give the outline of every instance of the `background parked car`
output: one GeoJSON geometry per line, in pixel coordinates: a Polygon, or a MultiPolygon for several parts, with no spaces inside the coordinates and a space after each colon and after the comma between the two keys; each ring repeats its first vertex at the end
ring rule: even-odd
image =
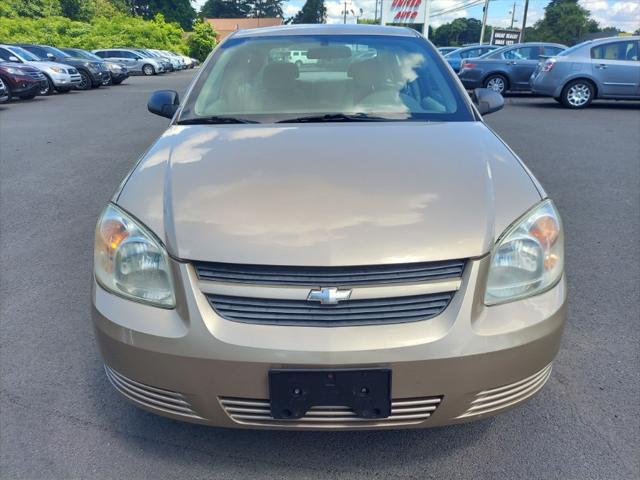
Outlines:
{"type": "Polygon", "coordinates": [[[534,93],[551,96],[569,108],[585,108],[595,99],[600,98],[604,99],[633,100],[640,99],[640,36],[633,37],[615,37],[584,42],[564,51],[540,64],[530,79],[530,87],[534,93]]]}
{"type": "Polygon", "coordinates": [[[6,61],[30,65],[38,69],[45,75],[47,82],[46,86],[40,92],[41,95],[49,95],[55,90],[61,93],[65,93],[75,88],[81,81],[81,76],[75,67],[55,62],[47,61],[43,61],[28,51],[18,46],[12,45],[0,45],[0,59],[6,61]]]}
{"type": "Polygon", "coordinates": [[[142,55],[148,58],[154,59],[162,64],[164,72],[174,71],[173,65],[167,58],[163,57],[148,49],[134,49],[142,55]]]}
{"type": "Polygon", "coordinates": [[[141,73],[145,75],[153,75],[164,72],[164,66],[156,59],[145,56],[133,49],[116,48],[110,49],[99,49],[91,51],[101,58],[115,62],[125,64],[130,73],[141,73]]]}
{"type": "Polygon", "coordinates": [[[471,45],[454,50],[448,53],[444,56],[455,72],[458,73],[463,59],[476,58],[501,47],[493,45],[471,45]]]}
{"type": "Polygon", "coordinates": [[[177,63],[178,67],[178,69],[182,70],[187,68],[186,62],[182,56],[166,50],[155,50],[158,52],[165,55],[166,56],[177,63]]]}
{"type": "Polygon", "coordinates": [[[448,46],[446,47],[438,47],[437,49],[440,53],[441,55],[445,55],[460,48],[461,47],[452,46],[448,46]]]}
{"type": "Polygon", "coordinates": [[[61,50],[74,57],[90,59],[101,61],[103,61],[107,68],[109,73],[109,77],[103,81],[103,85],[119,84],[129,77],[129,73],[127,67],[122,63],[107,61],[88,51],[74,48],[62,48],[61,50]]]}
{"type": "Polygon", "coordinates": [[[77,87],[80,90],[87,90],[93,88],[97,88],[105,82],[109,75],[108,70],[104,62],[100,59],[95,59],[77,58],[61,50],[51,46],[45,45],[23,44],[17,44],[21,47],[35,55],[42,60],[49,60],[73,66],[77,69],[81,77],[81,81],[77,87]]]}
{"type": "Polygon", "coordinates": [[[34,67],[13,62],[8,62],[0,61],[0,78],[3,82],[5,86],[9,100],[16,98],[25,99],[31,99],[38,95],[43,89],[48,88],[48,81],[42,72],[34,67]]]}
{"type": "Polygon", "coordinates": [[[479,58],[462,60],[459,76],[466,89],[472,89],[486,87],[502,94],[506,91],[529,90],[529,79],[536,68],[541,56],[555,56],[568,47],[560,44],[532,42],[528,43],[510,45],[488,53],[479,58]]]}

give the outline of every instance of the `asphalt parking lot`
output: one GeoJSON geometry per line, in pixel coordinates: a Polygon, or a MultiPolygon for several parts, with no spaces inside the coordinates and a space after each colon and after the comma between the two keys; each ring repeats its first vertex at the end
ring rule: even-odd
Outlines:
{"type": "Polygon", "coordinates": [[[640,301],[640,103],[599,102],[586,111],[567,111],[551,99],[510,96],[504,110],[488,117],[488,122],[520,155],[556,201],[566,224],[570,312],[562,348],[547,386],[525,405],[492,419],[453,427],[407,431],[357,432],[282,432],[225,430],[179,423],[138,410],[121,399],[107,382],[93,338],[89,309],[93,230],[98,213],[131,166],[169,122],[146,112],[146,98],[154,89],[186,90],[192,71],[151,78],[134,77],[119,86],[0,105],[0,478],[17,478],[369,478],[498,478],[631,479],[640,477],[640,301]]]}

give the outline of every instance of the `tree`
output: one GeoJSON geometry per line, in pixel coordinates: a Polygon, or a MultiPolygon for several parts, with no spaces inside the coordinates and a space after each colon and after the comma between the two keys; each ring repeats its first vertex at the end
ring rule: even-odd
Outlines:
{"type": "Polygon", "coordinates": [[[306,1],[302,8],[292,19],[292,23],[299,24],[318,24],[326,22],[327,12],[324,0],[306,0],[306,1]]]}
{"type": "Polygon", "coordinates": [[[191,0],[126,0],[126,4],[133,15],[139,15],[146,19],[152,19],[156,14],[161,13],[168,22],[178,22],[184,30],[191,30],[196,14],[195,10],[191,4],[191,0]]]}
{"type": "Polygon", "coordinates": [[[545,16],[535,24],[530,37],[528,29],[526,38],[529,42],[535,40],[561,43],[571,45],[577,43],[586,34],[591,33],[595,33],[599,31],[598,23],[594,20],[590,19],[590,12],[586,9],[579,5],[578,0],[552,0],[545,8],[545,16]]]}
{"type": "Polygon", "coordinates": [[[437,46],[461,46],[470,43],[477,43],[479,39],[481,31],[481,21],[474,18],[455,18],[451,23],[446,23],[431,31],[429,37],[437,46]]]}
{"type": "Polygon", "coordinates": [[[200,16],[203,18],[240,18],[247,17],[251,9],[251,5],[245,0],[207,0],[202,7],[200,11],[200,16]]]}
{"type": "Polygon", "coordinates": [[[249,13],[249,17],[260,18],[271,17],[271,18],[275,17],[282,18],[283,16],[283,10],[282,5],[284,0],[253,0],[248,2],[252,7],[249,13]]]}
{"type": "Polygon", "coordinates": [[[216,45],[216,33],[208,22],[204,22],[199,19],[194,23],[193,32],[187,37],[187,42],[190,56],[203,62],[216,45]]]}

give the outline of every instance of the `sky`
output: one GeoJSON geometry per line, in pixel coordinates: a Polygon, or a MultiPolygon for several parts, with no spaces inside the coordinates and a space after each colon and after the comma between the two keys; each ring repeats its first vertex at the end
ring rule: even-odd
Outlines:
{"type": "MultiPolygon", "coordinates": [[[[640,27],[640,0],[580,0],[581,5],[590,10],[592,18],[599,22],[601,26],[612,26],[631,33],[640,27]]],[[[431,23],[434,27],[452,20],[457,17],[482,18],[482,5],[473,6],[450,13],[446,13],[434,16],[432,15],[468,3],[472,0],[432,0],[431,9],[432,14],[431,23]]],[[[514,0],[491,0],[489,8],[488,19],[488,24],[509,27],[514,0]]],[[[343,23],[344,0],[325,0],[328,13],[328,23],[343,23]]],[[[365,18],[374,18],[375,0],[347,0],[347,10],[357,12],[362,8],[365,18]]],[[[527,25],[531,25],[543,16],[545,7],[550,0],[529,0],[529,11],[527,19],[527,25]]],[[[284,2],[284,8],[285,18],[294,16],[306,0],[290,0],[284,2]]],[[[521,21],[524,4],[524,0],[515,0],[515,19],[521,21]]],[[[355,15],[348,15],[346,23],[356,23],[355,15]]],[[[194,5],[198,10],[205,0],[193,0],[194,5]]],[[[516,21],[513,26],[518,26],[520,22],[516,21]]]]}

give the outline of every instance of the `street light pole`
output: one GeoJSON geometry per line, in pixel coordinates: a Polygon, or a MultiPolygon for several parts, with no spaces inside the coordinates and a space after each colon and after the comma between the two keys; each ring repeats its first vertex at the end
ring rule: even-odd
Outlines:
{"type": "Polygon", "coordinates": [[[489,0],[485,0],[485,2],[483,10],[483,15],[481,31],[479,43],[481,46],[484,42],[484,37],[486,26],[488,11],[489,4],[489,0]]]}
{"type": "Polygon", "coordinates": [[[525,31],[526,25],[529,0],[525,0],[524,10],[522,23],[520,37],[519,41],[520,43],[524,42],[525,38],[525,31]]]}
{"type": "Polygon", "coordinates": [[[516,6],[516,4],[514,1],[513,5],[511,19],[510,27],[511,31],[513,29],[516,6]]]}

